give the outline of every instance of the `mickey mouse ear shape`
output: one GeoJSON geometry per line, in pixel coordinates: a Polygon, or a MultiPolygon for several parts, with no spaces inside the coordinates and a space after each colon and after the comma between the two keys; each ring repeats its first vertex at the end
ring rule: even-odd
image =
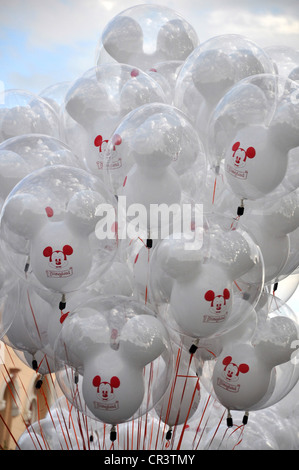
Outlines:
{"type": "Polygon", "coordinates": [[[193,276],[196,271],[200,268],[200,264],[203,260],[204,255],[201,249],[201,245],[186,239],[184,234],[180,234],[182,238],[178,239],[172,238],[164,239],[156,249],[155,258],[162,268],[164,272],[174,279],[184,278],[189,275],[193,276]]]}
{"type": "Polygon", "coordinates": [[[103,189],[103,193],[98,192],[91,190],[82,190],[74,194],[70,200],[67,207],[67,218],[68,224],[74,228],[77,232],[88,235],[95,229],[97,223],[100,219],[100,212],[98,209],[101,205],[111,203],[112,209],[116,203],[112,195],[106,195],[107,191],[103,189]]]}
{"type": "Polygon", "coordinates": [[[149,166],[164,167],[171,164],[175,154],[181,150],[182,125],[177,117],[167,113],[155,114],[146,119],[136,130],[136,134],[132,140],[131,145],[132,150],[137,163],[149,165],[149,166]]]}
{"type": "Polygon", "coordinates": [[[88,130],[92,126],[93,126],[100,112],[104,112],[107,107],[108,99],[107,91],[105,89],[104,85],[97,81],[96,77],[85,77],[83,76],[77,80],[69,90],[65,98],[65,108],[68,114],[78,123],[88,130]]]}
{"type": "Polygon", "coordinates": [[[185,20],[178,18],[169,21],[160,28],[157,39],[157,47],[158,55],[162,55],[161,60],[179,60],[184,61],[194,49],[197,46],[198,40],[196,33],[192,27],[185,20]]]}
{"type": "Polygon", "coordinates": [[[90,352],[95,349],[99,350],[109,346],[109,342],[110,332],[107,320],[103,314],[88,306],[74,309],[64,322],[63,326],[55,343],[55,356],[57,364],[57,368],[60,369],[63,362],[69,366],[79,370],[84,366],[84,361],[90,356],[90,352]]]}
{"type": "Polygon", "coordinates": [[[113,57],[117,62],[132,65],[136,65],[134,62],[134,58],[138,53],[142,53],[143,47],[143,32],[141,27],[135,19],[127,16],[115,16],[107,25],[102,34],[102,42],[105,49],[111,57],[113,57]]]}
{"type": "Polygon", "coordinates": [[[235,82],[235,70],[231,60],[228,55],[221,51],[212,49],[213,50],[204,51],[199,54],[193,65],[192,78],[194,84],[196,88],[204,97],[209,102],[218,102],[219,100],[224,94],[235,82]]]}
{"type": "Polygon", "coordinates": [[[28,174],[31,170],[27,162],[17,153],[10,150],[0,150],[0,195],[4,200],[19,181],[28,174]]]}
{"type": "Polygon", "coordinates": [[[3,207],[2,211],[1,222],[2,228],[9,237],[9,232],[11,232],[22,237],[26,240],[30,240],[47,219],[47,208],[41,203],[37,197],[29,193],[25,193],[21,194],[16,194],[9,197],[3,207]]]}
{"type": "Polygon", "coordinates": [[[264,362],[266,362],[272,367],[282,364],[290,360],[298,342],[298,327],[292,319],[282,316],[277,316],[272,318],[268,318],[264,323],[262,332],[260,332],[254,342],[255,348],[257,352],[264,362]]]}
{"type": "Polygon", "coordinates": [[[168,339],[169,341],[168,333],[161,321],[152,315],[148,314],[140,314],[133,317],[125,324],[121,332],[120,339],[120,349],[129,361],[139,367],[143,367],[160,356],[164,352],[169,348],[168,339]]]}

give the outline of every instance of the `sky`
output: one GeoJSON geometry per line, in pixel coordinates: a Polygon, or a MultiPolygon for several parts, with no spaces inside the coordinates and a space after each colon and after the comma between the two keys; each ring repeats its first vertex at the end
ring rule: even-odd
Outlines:
{"type": "Polygon", "coordinates": [[[143,3],[151,3],[171,8],[185,18],[197,32],[200,44],[217,35],[234,33],[242,35],[252,40],[262,47],[278,45],[299,49],[299,0],[163,0],[159,2],[142,2],[135,0],[50,0],[0,0],[0,81],[4,89],[19,89],[38,93],[49,87],[61,82],[76,80],[86,71],[95,65],[95,59],[103,29],[112,18],[124,10],[143,3]]]}

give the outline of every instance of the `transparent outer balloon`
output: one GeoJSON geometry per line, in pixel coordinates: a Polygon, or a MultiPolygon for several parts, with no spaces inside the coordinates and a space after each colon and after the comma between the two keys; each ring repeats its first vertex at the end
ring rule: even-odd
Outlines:
{"type": "Polygon", "coordinates": [[[17,309],[13,307],[12,295],[18,294],[18,288],[16,287],[17,281],[16,277],[13,272],[7,264],[4,257],[2,257],[0,268],[0,339],[2,340],[5,335],[10,328],[13,322],[17,312],[17,309]]]}
{"type": "Polygon", "coordinates": [[[164,91],[167,100],[167,104],[174,105],[175,95],[175,90],[177,78],[182,67],[185,61],[174,60],[170,61],[159,62],[152,67],[147,73],[160,84],[164,91]]]}
{"type": "Polygon", "coordinates": [[[289,255],[287,260],[284,266],[281,271],[279,276],[277,280],[278,281],[293,273],[298,269],[299,265],[299,257],[298,252],[299,240],[298,235],[299,237],[299,229],[296,229],[288,235],[289,241],[289,255]]]}
{"type": "Polygon", "coordinates": [[[40,97],[49,103],[51,107],[55,110],[59,117],[60,115],[61,106],[63,105],[65,96],[72,83],[68,81],[62,81],[64,82],[59,82],[49,86],[41,91],[39,94],[40,97]]]}
{"type": "Polygon", "coordinates": [[[117,15],[106,25],[100,39],[98,46],[98,60],[101,60],[101,48],[104,48],[107,54],[120,63],[132,65],[145,70],[152,68],[157,62],[177,60],[184,61],[199,43],[199,39],[195,30],[184,18],[173,10],[164,6],[144,4],[145,5],[137,5],[127,9],[117,15]]]}
{"type": "Polygon", "coordinates": [[[200,344],[201,339],[216,338],[234,329],[237,325],[242,324],[251,313],[259,298],[263,289],[264,271],[263,261],[260,250],[251,237],[243,229],[231,227],[232,222],[227,218],[218,215],[208,218],[208,225],[204,228],[203,232],[193,238],[180,234],[164,239],[155,249],[152,255],[150,265],[150,292],[155,308],[169,327],[183,335],[193,338],[193,342],[200,344]]]}
{"type": "Polygon", "coordinates": [[[168,198],[174,202],[184,201],[188,202],[197,200],[201,196],[204,185],[206,172],[206,158],[203,146],[192,124],[182,112],[173,106],[165,104],[154,103],[141,106],[127,115],[120,123],[107,145],[106,154],[105,181],[113,193],[119,195],[126,195],[128,205],[132,202],[146,205],[146,201],[154,203],[165,202],[168,198]],[[115,136],[120,136],[122,143],[116,147],[115,143],[115,136]],[[173,200],[175,188],[179,192],[177,200],[173,200]],[[128,191],[132,184],[134,192],[129,195],[128,191]]]}
{"type": "Polygon", "coordinates": [[[54,353],[47,334],[48,323],[52,321],[51,317],[53,313],[51,306],[41,299],[25,281],[19,279],[10,290],[7,294],[3,306],[3,320],[4,324],[10,323],[2,339],[5,344],[12,348],[21,361],[27,366],[36,370],[36,372],[42,375],[55,372],[54,353]],[[36,361],[36,366],[34,366],[34,361],[36,361]]]}
{"type": "MultiPolygon", "coordinates": [[[[242,224],[253,237],[260,248],[263,256],[265,268],[265,284],[268,285],[283,278],[289,272],[284,270],[289,259],[290,255],[290,234],[297,231],[299,224],[299,193],[298,189],[288,194],[283,196],[277,200],[272,200],[269,196],[263,199],[259,205],[249,204],[242,218],[242,224]]],[[[298,257],[295,252],[292,261],[294,262],[298,257]]]]}
{"type": "Polygon", "coordinates": [[[268,287],[268,291],[271,295],[275,290],[275,295],[282,301],[286,303],[291,299],[297,290],[297,289],[299,285],[299,273],[294,273],[296,274],[290,274],[279,280],[277,284],[277,290],[276,288],[276,284],[272,284],[274,285],[268,287]]]}
{"type": "Polygon", "coordinates": [[[172,380],[166,392],[154,408],[160,420],[170,427],[181,425],[188,422],[194,415],[198,409],[201,397],[200,394],[200,384],[197,372],[197,362],[195,357],[190,359],[190,354],[182,349],[173,346],[175,367],[172,380]]]}
{"type": "Polygon", "coordinates": [[[206,389],[227,408],[231,410],[250,411],[265,409],[279,402],[294,388],[298,381],[298,324],[296,316],[288,306],[279,299],[265,293],[259,307],[242,329],[238,328],[222,338],[223,344],[223,349],[221,353],[216,359],[208,360],[204,364],[201,382],[206,389]],[[245,378],[250,381],[250,385],[245,386],[245,378]],[[236,364],[239,368],[239,372],[236,376],[236,364]],[[229,380],[227,374],[231,369],[231,376],[229,380]],[[223,371],[220,379],[219,369],[223,371]]]}
{"type": "Polygon", "coordinates": [[[49,135],[56,138],[60,138],[60,133],[59,118],[55,110],[51,107],[49,103],[39,96],[24,90],[19,90],[12,89],[1,92],[0,96],[0,142],[19,135],[34,133],[49,135]]]}
{"type": "Polygon", "coordinates": [[[151,310],[144,304],[122,296],[99,297],[92,298],[81,307],[76,308],[65,321],[55,346],[55,356],[58,382],[67,399],[84,413],[96,419],[113,425],[133,419],[144,414],[152,408],[164,394],[169,384],[172,375],[173,365],[172,351],[168,333],[164,326],[151,310]]]}
{"type": "Polygon", "coordinates": [[[61,141],[53,137],[43,134],[38,134],[27,134],[10,138],[0,144],[0,179],[1,183],[0,188],[0,196],[4,201],[10,192],[19,181],[33,171],[40,168],[60,164],[70,166],[80,167],[80,161],[68,146],[61,141]]]}
{"type": "Polygon", "coordinates": [[[298,176],[296,152],[291,150],[299,146],[298,130],[299,126],[299,114],[298,99],[299,85],[294,81],[270,74],[261,74],[250,77],[239,82],[225,94],[216,107],[209,123],[207,156],[214,171],[218,174],[223,161],[224,169],[223,176],[228,186],[240,199],[258,200],[268,195],[277,198],[290,192],[298,187],[298,176]]]}
{"type": "Polygon", "coordinates": [[[8,263],[20,278],[26,280],[42,290],[48,290],[61,295],[74,291],[93,282],[104,273],[116,254],[117,246],[114,227],[107,226],[107,232],[100,235],[97,230],[103,219],[103,215],[99,209],[104,206],[115,214],[115,200],[99,179],[83,170],[78,168],[57,165],[34,171],[18,183],[7,198],[1,212],[1,239],[8,263]]]}
{"type": "Polygon", "coordinates": [[[212,37],[198,46],[189,56],[182,67],[176,81],[174,104],[190,118],[204,144],[207,145],[208,129],[208,122],[215,107],[220,100],[231,87],[241,80],[252,75],[264,73],[274,73],[274,68],[271,60],[261,47],[242,35],[231,34],[212,37]]]}
{"type": "Polygon", "coordinates": [[[281,281],[295,272],[299,265],[299,260],[298,251],[299,245],[298,230],[298,188],[288,194],[274,200],[269,196],[260,200],[258,205],[253,201],[246,201],[246,212],[244,213],[243,222],[254,237],[262,250],[265,263],[265,278],[265,284],[270,285],[273,283],[281,281]]]}
{"type": "Polygon", "coordinates": [[[281,76],[288,77],[294,68],[299,67],[299,52],[292,47],[283,45],[274,45],[270,46],[266,46],[264,49],[266,53],[270,56],[274,64],[276,72],[281,76]]]}
{"type": "MultiPolygon", "coordinates": [[[[99,65],[90,69],[73,83],[66,94],[61,111],[61,123],[63,139],[80,157],[89,171],[101,177],[104,165],[103,155],[108,142],[114,130],[127,113],[142,105],[153,102],[165,103],[166,99],[163,89],[155,80],[146,73],[139,69],[125,64],[111,63],[99,65]]],[[[119,145],[120,141],[116,140],[115,145],[119,145]]]]}

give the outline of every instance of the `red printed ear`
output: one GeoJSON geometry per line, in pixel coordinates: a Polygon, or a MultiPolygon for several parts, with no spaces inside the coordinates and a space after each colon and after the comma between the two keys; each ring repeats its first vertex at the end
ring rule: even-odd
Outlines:
{"type": "Polygon", "coordinates": [[[114,146],[114,150],[115,150],[115,146],[120,145],[122,143],[122,139],[120,135],[119,134],[115,134],[114,136],[113,134],[112,141],[112,142],[114,146]]]}
{"type": "Polygon", "coordinates": [[[245,156],[246,154],[246,158],[249,157],[247,158],[251,158],[250,159],[255,157],[256,153],[255,149],[253,147],[249,147],[246,151],[245,156]]]}
{"type": "Polygon", "coordinates": [[[120,381],[118,377],[114,376],[111,379],[110,384],[112,388],[118,388],[120,385],[120,381]]]}
{"type": "Polygon", "coordinates": [[[225,300],[229,299],[230,297],[230,293],[228,289],[226,287],[223,291],[223,296],[225,300]]]}
{"type": "Polygon", "coordinates": [[[139,73],[138,69],[132,69],[131,73],[131,77],[136,77],[140,74],[139,73]]]}
{"type": "Polygon", "coordinates": [[[232,357],[230,356],[228,356],[224,358],[222,362],[222,364],[226,366],[230,364],[232,360],[232,357]]]}
{"type": "Polygon", "coordinates": [[[239,148],[240,144],[240,142],[235,142],[232,147],[232,150],[235,151],[239,148]]]}
{"type": "Polygon", "coordinates": [[[103,141],[103,139],[101,135],[98,135],[94,140],[94,144],[96,147],[100,147],[102,145],[103,141]]]}
{"type": "Polygon", "coordinates": [[[52,208],[48,206],[48,207],[45,208],[46,213],[49,218],[53,217],[54,213],[53,209],[52,208]]]}
{"type": "Polygon", "coordinates": [[[100,386],[101,382],[101,377],[98,375],[94,377],[92,382],[93,386],[98,387],[100,386]]]}
{"type": "Polygon", "coordinates": [[[247,364],[243,364],[243,363],[239,365],[238,372],[240,372],[244,374],[248,372],[249,370],[249,366],[247,364]]]}
{"type": "Polygon", "coordinates": [[[211,302],[213,301],[215,297],[215,293],[211,290],[210,290],[206,292],[204,297],[205,299],[206,300],[211,302]]]}
{"type": "Polygon", "coordinates": [[[53,253],[53,251],[52,247],[49,246],[47,247],[43,250],[43,253],[44,257],[51,257],[53,253]]]}
{"type": "Polygon", "coordinates": [[[62,248],[64,249],[62,250],[64,255],[71,255],[73,253],[73,249],[70,245],[66,245],[62,248]]]}

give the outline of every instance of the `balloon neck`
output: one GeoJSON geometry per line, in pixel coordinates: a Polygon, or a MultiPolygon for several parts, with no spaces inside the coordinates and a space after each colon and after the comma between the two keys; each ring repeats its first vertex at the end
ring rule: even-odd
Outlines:
{"type": "Polygon", "coordinates": [[[43,376],[41,376],[37,381],[35,385],[36,390],[37,389],[40,389],[42,387],[43,381],[43,376]]]}
{"type": "Polygon", "coordinates": [[[146,246],[148,249],[152,248],[153,244],[153,240],[150,238],[149,237],[146,241],[146,246]]]}
{"type": "Polygon", "coordinates": [[[30,257],[28,256],[26,261],[24,269],[25,275],[27,275],[30,265],[30,257]]]}
{"type": "Polygon", "coordinates": [[[116,440],[117,436],[116,426],[114,424],[111,428],[110,435],[110,439],[113,443],[116,440]]]}
{"type": "Polygon", "coordinates": [[[63,311],[66,307],[66,301],[65,294],[62,294],[62,296],[61,300],[59,304],[59,310],[63,311]]]}
{"type": "Polygon", "coordinates": [[[232,427],[233,425],[233,419],[231,415],[229,408],[227,411],[227,417],[226,421],[227,423],[227,427],[232,427]]]}
{"type": "Polygon", "coordinates": [[[171,440],[172,436],[172,428],[170,427],[167,432],[166,435],[166,440],[169,440],[167,441],[171,440]]]}
{"type": "Polygon", "coordinates": [[[241,199],[240,206],[238,206],[237,211],[237,216],[239,217],[243,215],[244,213],[245,208],[244,207],[244,201],[245,200],[241,199]]]}
{"type": "MultiPolygon", "coordinates": [[[[233,419],[230,411],[228,408],[227,413],[227,427],[233,427],[233,419]]],[[[242,421],[242,424],[245,425],[248,423],[249,412],[247,411],[245,411],[242,421]]]]}
{"type": "Polygon", "coordinates": [[[191,355],[196,353],[196,352],[198,348],[199,339],[196,339],[190,347],[189,350],[189,352],[191,355]]]}
{"type": "Polygon", "coordinates": [[[242,424],[245,425],[249,422],[248,421],[249,413],[246,411],[243,417],[242,424]]]}

